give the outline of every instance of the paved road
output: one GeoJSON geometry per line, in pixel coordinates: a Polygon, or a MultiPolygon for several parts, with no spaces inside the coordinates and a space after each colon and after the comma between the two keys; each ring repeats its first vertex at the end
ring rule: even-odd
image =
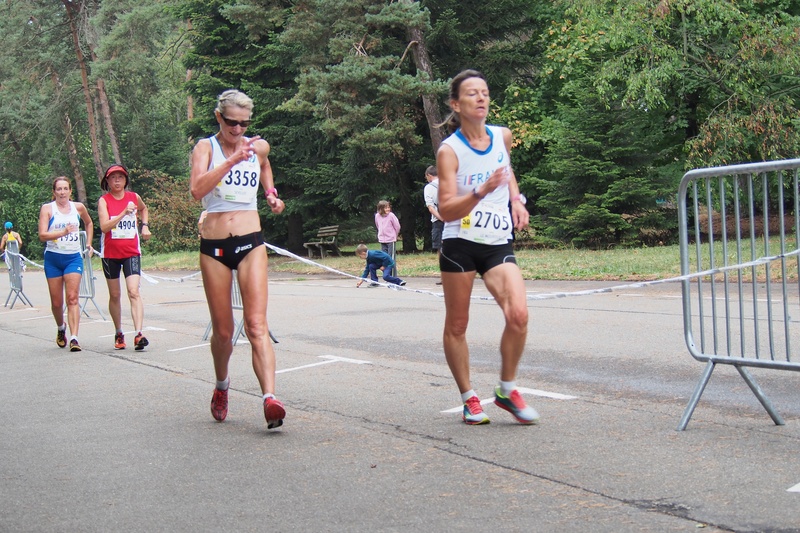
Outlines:
{"type": "MultiPolygon", "coordinates": [[[[800,399],[796,374],[774,371],[752,372],[787,422],[775,427],[733,369],[717,369],[686,432],[674,430],[703,367],[689,356],[683,343],[679,286],[667,285],[531,301],[531,333],[518,384],[543,417],[538,427],[519,426],[508,414],[489,404],[490,425],[469,427],[460,422],[458,393],[440,352],[443,305],[432,279],[410,279],[408,287],[421,292],[354,287],[353,280],[333,277],[271,278],[269,326],[278,339],[278,394],[287,407],[286,424],[278,430],[267,431],[246,342],[234,348],[229,418],[219,425],[208,412],[214,377],[208,347],[201,340],[209,316],[199,278],[142,285],[150,345],[146,351],[113,351],[112,323],[102,321],[90,303],[81,325],[82,353],[57,349],[43,273],[32,271],[25,274],[24,291],[36,307],[0,308],[0,399],[5,415],[0,431],[0,530],[5,531],[534,531],[538,532],[729,531],[800,531],[800,492],[790,491],[800,483],[800,399]]],[[[498,374],[497,346],[503,318],[493,302],[475,300],[470,331],[475,389],[488,399],[498,374]]],[[[530,294],[581,291],[611,284],[528,282],[530,294]]],[[[100,279],[97,300],[105,314],[107,291],[100,279]]],[[[2,273],[0,294],[7,295],[8,278],[2,273]]],[[[162,274],[174,280],[190,273],[162,274]]],[[[476,296],[487,294],[478,282],[476,296]]]]}

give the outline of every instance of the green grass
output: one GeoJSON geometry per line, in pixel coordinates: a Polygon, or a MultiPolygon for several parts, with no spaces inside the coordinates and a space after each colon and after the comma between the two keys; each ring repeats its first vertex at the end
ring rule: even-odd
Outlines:
{"type": "MultiPolygon", "coordinates": [[[[678,276],[680,272],[680,258],[678,245],[649,248],[621,249],[597,251],[574,249],[543,250],[522,249],[516,251],[517,261],[526,279],[554,280],[569,280],[646,281],[678,276]]],[[[198,251],[143,256],[143,270],[199,270],[198,251]]],[[[436,256],[431,253],[399,254],[397,258],[398,268],[402,277],[438,277],[438,264],[436,256]]],[[[329,274],[326,270],[295,259],[270,253],[269,264],[270,271],[302,275],[329,274]]],[[[354,247],[343,247],[343,257],[317,258],[313,260],[330,268],[353,274],[361,274],[365,263],[354,255],[354,247]]],[[[377,245],[370,248],[378,249],[377,245]]]]}
{"type": "MultiPolygon", "coordinates": [[[[680,254],[678,245],[667,246],[604,250],[590,250],[569,248],[553,249],[531,249],[527,248],[516,250],[517,261],[525,279],[535,280],[632,281],[650,281],[680,276],[680,254]]],[[[199,252],[195,250],[165,254],[144,254],[142,260],[142,268],[146,271],[199,271],[199,252]]],[[[398,253],[398,269],[402,277],[435,277],[439,275],[437,258],[433,253],[419,253],[410,254],[398,253]]],[[[271,252],[269,258],[269,271],[307,276],[319,274],[332,275],[329,271],[293,258],[282,256],[271,252]]],[[[355,246],[344,246],[342,257],[314,258],[314,262],[336,270],[356,275],[363,272],[364,262],[355,256],[355,246]]],[[[798,277],[796,257],[788,259],[787,280],[796,281],[798,277]]],[[[770,266],[772,280],[780,279],[780,262],[773,262],[770,266]]],[[[715,259],[717,267],[724,265],[721,246],[716,242],[715,259]]],[[[728,264],[736,264],[735,250],[731,246],[728,251],[728,264]]],[[[762,265],[756,273],[756,278],[761,281],[766,279],[765,273],[766,267],[762,265]]],[[[749,257],[749,240],[743,240],[742,247],[747,261],[749,257]]],[[[779,244],[776,239],[771,243],[770,254],[778,254],[779,244]]],[[[694,245],[690,249],[690,264],[696,270],[694,245]]],[[[93,259],[93,269],[99,272],[101,268],[99,257],[93,259]]],[[[743,280],[751,280],[752,274],[748,269],[742,272],[743,280]]],[[[703,271],[708,267],[708,257],[704,257],[703,271]]],[[[763,241],[756,253],[763,254],[763,241]]],[[[794,248],[794,241],[787,243],[787,247],[794,248]]],[[[379,249],[377,243],[369,248],[379,249]]]]}

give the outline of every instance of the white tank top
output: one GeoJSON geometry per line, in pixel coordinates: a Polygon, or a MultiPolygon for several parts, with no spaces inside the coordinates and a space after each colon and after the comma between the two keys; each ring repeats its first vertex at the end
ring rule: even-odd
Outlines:
{"type": "MultiPolygon", "coordinates": [[[[260,181],[260,171],[261,167],[257,156],[255,152],[248,161],[243,161],[235,165],[220,181],[215,188],[204,197],[202,201],[204,208],[209,212],[252,211],[257,210],[257,194],[260,181]]],[[[212,149],[212,156],[209,166],[210,170],[223,163],[226,159],[220,146],[215,136],[209,137],[212,149]]]]}
{"type": "MultiPolygon", "coordinates": [[[[513,224],[509,206],[509,189],[507,185],[497,188],[480,201],[468,216],[458,220],[445,222],[442,238],[463,238],[477,243],[494,245],[507,243],[512,237],[513,224]]],[[[503,139],[502,127],[486,125],[486,131],[490,138],[489,146],[483,152],[472,148],[459,129],[442,142],[454,150],[458,163],[456,179],[458,196],[472,195],[472,190],[486,181],[497,168],[510,167],[510,158],[503,139]]]]}
{"type": "MultiPolygon", "coordinates": [[[[62,229],[71,224],[79,225],[80,221],[80,216],[74,202],[69,201],[70,210],[68,214],[61,213],[58,208],[57,203],[54,201],[50,203],[51,212],[51,216],[48,227],[48,231],[53,231],[62,229]]],[[[47,241],[45,251],[63,254],[73,254],[81,251],[79,231],[74,231],[55,240],[47,241]]]]}

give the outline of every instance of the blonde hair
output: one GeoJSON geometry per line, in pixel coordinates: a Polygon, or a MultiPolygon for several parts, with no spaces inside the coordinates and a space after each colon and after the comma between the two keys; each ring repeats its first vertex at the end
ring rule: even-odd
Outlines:
{"type": "Polygon", "coordinates": [[[378,213],[383,216],[386,212],[386,208],[391,206],[390,202],[389,202],[385,200],[382,200],[378,202],[377,207],[377,213],[378,213]]]}
{"type": "Polygon", "coordinates": [[[230,89],[225,91],[218,96],[216,111],[224,115],[225,110],[232,106],[234,106],[246,109],[251,112],[253,108],[253,100],[244,93],[234,89],[230,89]]]}
{"type": "Polygon", "coordinates": [[[368,247],[364,244],[358,244],[356,248],[356,254],[360,254],[365,253],[368,251],[368,247]]]}

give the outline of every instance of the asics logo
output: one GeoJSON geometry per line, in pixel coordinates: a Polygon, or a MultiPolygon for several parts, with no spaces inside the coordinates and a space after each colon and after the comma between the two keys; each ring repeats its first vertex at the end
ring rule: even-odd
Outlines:
{"type": "Polygon", "coordinates": [[[236,247],[235,252],[233,253],[237,254],[241,251],[249,250],[252,249],[253,245],[252,244],[248,244],[248,245],[236,247]]]}

